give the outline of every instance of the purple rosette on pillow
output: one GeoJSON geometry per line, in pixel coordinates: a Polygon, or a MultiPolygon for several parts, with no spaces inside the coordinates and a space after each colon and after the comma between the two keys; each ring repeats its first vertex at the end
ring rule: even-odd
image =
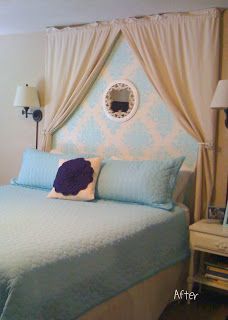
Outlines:
{"type": "Polygon", "coordinates": [[[89,184],[93,181],[93,176],[94,170],[91,165],[90,161],[86,160],[83,158],[79,158],[71,160],[65,162],[59,167],[53,186],[56,192],[61,193],[65,196],[72,195],[77,195],[81,190],[85,190],[89,184]]]}

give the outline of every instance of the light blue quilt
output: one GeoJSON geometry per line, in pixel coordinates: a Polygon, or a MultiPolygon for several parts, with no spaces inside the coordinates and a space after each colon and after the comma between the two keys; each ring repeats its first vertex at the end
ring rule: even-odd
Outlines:
{"type": "Polygon", "coordinates": [[[0,190],[0,320],[70,320],[75,319],[91,308],[139,282],[153,275],[161,270],[186,258],[188,254],[188,240],[187,227],[183,210],[176,206],[172,212],[141,205],[103,200],[89,202],[81,202],[50,199],[46,198],[48,192],[16,186],[2,186],[0,190]]]}

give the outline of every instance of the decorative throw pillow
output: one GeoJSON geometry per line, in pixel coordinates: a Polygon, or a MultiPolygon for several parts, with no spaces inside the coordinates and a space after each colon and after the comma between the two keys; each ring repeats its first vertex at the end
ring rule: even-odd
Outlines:
{"type": "Polygon", "coordinates": [[[172,198],[178,172],[184,160],[184,157],[180,157],[175,159],[159,160],[140,160],[136,161],[118,160],[108,160],[103,163],[98,179],[96,189],[96,197],[102,199],[139,203],[168,210],[172,210],[173,206],[173,200],[172,198]]]}
{"type": "Polygon", "coordinates": [[[59,160],[63,158],[67,160],[73,159],[77,157],[90,157],[92,156],[77,154],[53,154],[29,148],[24,151],[23,155],[23,159],[19,174],[17,178],[12,180],[11,183],[17,185],[24,186],[22,187],[37,188],[47,190],[51,190],[53,186],[53,182],[55,178],[56,174],[58,170],[59,160]]]}
{"type": "Polygon", "coordinates": [[[94,199],[95,188],[98,175],[100,170],[101,162],[101,158],[92,158],[88,159],[82,158],[76,158],[78,159],[66,160],[59,160],[59,168],[56,175],[51,192],[48,194],[48,198],[54,198],[72,200],[88,201],[94,199]]]}

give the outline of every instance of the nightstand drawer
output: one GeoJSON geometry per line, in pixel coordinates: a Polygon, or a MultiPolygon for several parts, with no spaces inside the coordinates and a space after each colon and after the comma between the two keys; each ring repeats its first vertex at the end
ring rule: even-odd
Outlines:
{"type": "Polygon", "coordinates": [[[212,251],[216,251],[216,252],[224,254],[224,253],[228,255],[228,239],[224,237],[225,238],[217,236],[198,232],[190,231],[190,245],[192,249],[202,249],[212,251]]]}

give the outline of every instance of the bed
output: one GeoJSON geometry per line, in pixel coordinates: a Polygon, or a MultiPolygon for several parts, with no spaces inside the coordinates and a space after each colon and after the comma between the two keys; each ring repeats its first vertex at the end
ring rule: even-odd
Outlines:
{"type": "Polygon", "coordinates": [[[178,285],[183,285],[181,281],[184,275],[186,260],[188,256],[188,237],[186,213],[182,206],[177,205],[170,211],[139,204],[104,200],[95,200],[91,202],[80,202],[47,199],[47,191],[34,188],[23,187],[16,185],[0,186],[0,320],[7,320],[82,319],[80,320],[98,319],[157,319],[173,294],[178,285]]]}

